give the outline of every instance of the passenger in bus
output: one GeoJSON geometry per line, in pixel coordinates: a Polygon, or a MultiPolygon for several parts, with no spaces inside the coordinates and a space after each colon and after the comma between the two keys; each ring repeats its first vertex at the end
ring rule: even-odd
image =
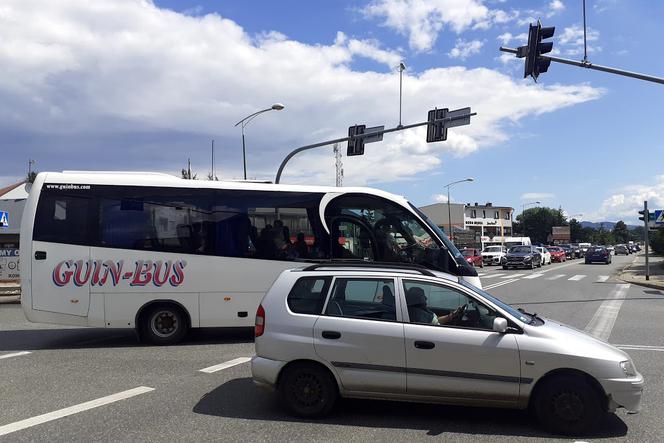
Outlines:
{"type": "Polygon", "coordinates": [[[277,256],[277,248],[275,242],[275,232],[272,225],[268,224],[261,231],[260,235],[257,241],[257,257],[265,259],[275,259],[277,256]]]}
{"type": "Polygon", "coordinates": [[[305,235],[302,231],[297,234],[295,245],[295,249],[299,258],[309,258],[309,249],[306,243],[305,239],[305,235]]]}

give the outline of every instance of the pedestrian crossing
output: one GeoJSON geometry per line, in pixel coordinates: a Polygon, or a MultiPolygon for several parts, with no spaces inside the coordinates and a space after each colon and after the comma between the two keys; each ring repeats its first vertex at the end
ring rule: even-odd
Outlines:
{"type": "MultiPolygon", "coordinates": [[[[509,279],[517,279],[532,280],[542,278],[545,280],[552,281],[562,279],[573,282],[578,282],[587,279],[589,275],[581,274],[557,274],[548,276],[544,273],[535,273],[531,274],[517,273],[480,273],[479,276],[482,280],[493,279],[500,279],[504,280],[509,279]]],[[[598,275],[593,281],[596,283],[604,283],[608,281],[611,276],[607,275],[598,275]]]]}

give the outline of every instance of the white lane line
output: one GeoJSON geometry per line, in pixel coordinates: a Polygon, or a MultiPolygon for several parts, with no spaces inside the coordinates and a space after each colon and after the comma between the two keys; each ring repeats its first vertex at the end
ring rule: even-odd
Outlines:
{"type": "Polygon", "coordinates": [[[584,330],[602,341],[603,340],[607,342],[624,300],[624,298],[630,287],[630,284],[618,284],[609,296],[609,299],[604,301],[600,306],[584,330]]]}
{"type": "Polygon", "coordinates": [[[514,279],[512,280],[508,280],[493,284],[486,287],[483,289],[490,289],[501,286],[505,285],[518,281],[518,279],[514,279]]]}
{"type": "Polygon", "coordinates": [[[566,274],[558,274],[547,278],[546,280],[555,280],[566,276],[566,274]]]}
{"type": "Polygon", "coordinates": [[[579,281],[585,278],[587,276],[585,275],[574,275],[574,276],[568,279],[568,281],[579,281]]]}
{"type": "Polygon", "coordinates": [[[0,355],[0,359],[2,359],[14,357],[31,354],[31,352],[29,351],[20,351],[22,352],[17,352],[8,354],[0,355]]]}
{"type": "Polygon", "coordinates": [[[249,357],[241,357],[216,365],[212,366],[199,370],[199,372],[212,373],[225,369],[241,364],[246,363],[252,359],[249,357]]]}
{"type": "Polygon", "coordinates": [[[525,279],[534,279],[542,276],[545,274],[540,273],[536,273],[522,278],[525,279]]]}
{"type": "Polygon", "coordinates": [[[606,282],[610,277],[611,276],[602,275],[597,277],[597,282],[603,283],[601,282],[606,282]]]}
{"type": "Polygon", "coordinates": [[[518,273],[516,274],[507,274],[507,275],[500,278],[504,279],[508,279],[517,278],[525,275],[526,274],[518,273]]]}
{"type": "Polygon", "coordinates": [[[502,273],[495,273],[497,274],[488,275],[483,278],[486,279],[498,277],[506,274],[502,273]]]}
{"type": "Polygon", "coordinates": [[[136,388],[121,392],[97,399],[55,411],[12,423],[0,427],[0,436],[5,435],[34,426],[58,419],[81,412],[102,406],[149,392],[155,389],[145,386],[141,386],[136,388]]]}
{"type": "Polygon", "coordinates": [[[478,273],[478,276],[481,277],[485,276],[487,274],[485,273],[478,273]]]}

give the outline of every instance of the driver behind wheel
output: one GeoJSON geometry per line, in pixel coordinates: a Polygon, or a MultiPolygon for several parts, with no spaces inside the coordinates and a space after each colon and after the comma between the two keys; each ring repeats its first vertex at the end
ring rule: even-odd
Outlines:
{"type": "Polygon", "coordinates": [[[465,305],[459,307],[453,311],[445,315],[437,316],[427,305],[427,299],[423,289],[419,287],[410,287],[406,293],[406,299],[409,316],[412,323],[424,323],[437,325],[448,324],[453,324],[460,319],[463,314],[465,305]]]}

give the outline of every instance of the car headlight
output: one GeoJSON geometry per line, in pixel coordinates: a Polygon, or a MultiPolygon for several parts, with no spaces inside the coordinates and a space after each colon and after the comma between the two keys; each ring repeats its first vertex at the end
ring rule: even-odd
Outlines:
{"type": "Polygon", "coordinates": [[[532,258],[532,256],[525,256],[524,259],[526,261],[531,260],[532,258]]]}
{"type": "Polygon", "coordinates": [[[627,377],[635,377],[636,375],[636,370],[634,365],[632,361],[630,360],[626,360],[628,361],[624,361],[620,362],[620,366],[624,373],[627,377]]]}

